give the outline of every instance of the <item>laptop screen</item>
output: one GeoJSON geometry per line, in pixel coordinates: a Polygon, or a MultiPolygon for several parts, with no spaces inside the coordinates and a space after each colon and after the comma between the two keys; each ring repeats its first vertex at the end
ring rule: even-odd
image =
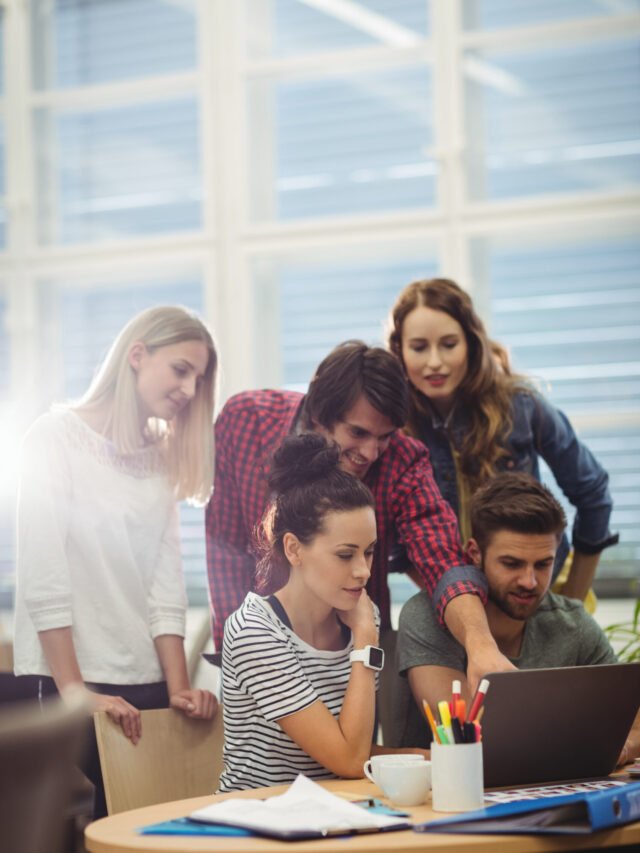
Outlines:
{"type": "Polygon", "coordinates": [[[487,674],[490,684],[484,704],[485,709],[482,721],[484,775],[485,787],[499,787],[524,784],[592,778],[607,775],[613,771],[640,704],[640,663],[547,669],[523,670],[487,674]]]}

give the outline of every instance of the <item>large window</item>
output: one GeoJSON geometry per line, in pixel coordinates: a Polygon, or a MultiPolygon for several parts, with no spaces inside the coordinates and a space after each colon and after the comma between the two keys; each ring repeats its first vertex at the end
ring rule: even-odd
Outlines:
{"type": "Polygon", "coordinates": [[[385,339],[385,321],[399,282],[412,280],[418,276],[437,274],[439,265],[435,246],[406,243],[395,243],[391,245],[360,245],[337,252],[317,251],[298,258],[293,255],[283,258],[257,257],[254,266],[254,299],[260,323],[257,336],[260,342],[255,366],[257,385],[277,384],[304,391],[317,365],[332,347],[347,339],[360,339],[382,346],[385,339]],[[268,329],[276,334],[263,334],[268,329]]]}
{"type": "Polygon", "coordinates": [[[432,160],[425,158],[424,152],[433,146],[431,73],[425,66],[415,65],[400,68],[356,70],[316,78],[257,80],[250,85],[249,94],[252,135],[265,146],[260,157],[251,157],[253,187],[256,191],[253,206],[254,218],[283,220],[414,208],[434,205],[436,168],[432,160]],[[272,190],[267,196],[260,189],[266,185],[272,190]],[[271,106],[268,117],[264,115],[265,103],[271,106]]]}
{"type": "MultiPolygon", "coordinates": [[[[25,428],[51,401],[80,394],[114,333],[132,313],[149,304],[174,301],[199,309],[215,329],[222,365],[221,399],[245,387],[275,385],[304,388],[316,364],[336,342],[353,337],[381,343],[386,316],[399,288],[414,278],[443,273],[470,289],[494,336],[509,347],[516,369],[535,376],[609,470],[621,543],[606,553],[599,581],[628,591],[640,565],[640,67],[640,0],[221,0],[0,0],[0,468],[0,604],[12,599],[16,445],[25,428]]],[[[202,602],[206,588],[201,511],[183,512],[183,544],[192,600],[202,602]]]]}
{"type": "MultiPolygon", "coordinates": [[[[509,348],[515,367],[535,377],[544,393],[570,416],[581,435],[609,473],[615,504],[611,527],[620,532],[621,544],[604,552],[599,578],[633,579],[638,577],[640,490],[640,446],[637,416],[640,386],[640,240],[617,229],[612,233],[603,228],[597,234],[540,232],[517,241],[486,241],[480,250],[485,254],[493,334],[509,348]]],[[[549,473],[549,485],[557,490],[549,473]]]]}

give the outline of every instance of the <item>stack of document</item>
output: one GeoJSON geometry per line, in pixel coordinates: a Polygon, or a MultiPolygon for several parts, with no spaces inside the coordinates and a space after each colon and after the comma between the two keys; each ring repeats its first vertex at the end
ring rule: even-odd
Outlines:
{"type": "Polygon", "coordinates": [[[301,774],[284,794],[264,800],[245,798],[233,798],[218,802],[197,810],[190,814],[190,820],[246,829],[260,835],[285,839],[319,838],[334,835],[407,829],[409,825],[405,818],[395,817],[373,813],[332,794],[301,774]]]}

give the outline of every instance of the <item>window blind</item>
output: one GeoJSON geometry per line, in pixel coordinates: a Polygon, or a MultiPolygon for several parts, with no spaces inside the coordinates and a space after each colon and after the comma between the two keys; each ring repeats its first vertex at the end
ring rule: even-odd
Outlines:
{"type": "Polygon", "coordinates": [[[596,17],[613,17],[619,15],[632,14],[640,9],[640,0],[615,0],[615,2],[602,2],[602,0],[463,0],[464,25],[470,29],[491,30],[561,22],[596,17]]]}
{"type": "Polygon", "coordinates": [[[249,90],[253,139],[268,139],[262,157],[252,159],[254,190],[254,217],[287,220],[434,206],[436,190],[436,166],[426,153],[433,143],[431,73],[427,67],[409,67],[334,75],[329,78],[254,82],[249,90]],[[265,119],[264,104],[273,104],[271,116],[265,119]]]}
{"type": "Polygon", "coordinates": [[[0,111],[0,249],[6,248],[7,236],[6,195],[6,173],[5,156],[6,152],[4,135],[5,131],[5,127],[2,114],[0,111]]]}
{"type": "Polygon", "coordinates": [[[545,194],[623,189],[640,183],[640,44],[637,38],[630,37],[511,52],[486,51],[469,53],[465,61],[467,104],[467,137],[469,141],[468,179],[472,198],[504,199],[545,194]]]}
{"type": "Polygon", "coordinates": [[[373,260],[365,254],[348,262],[317,262],[310,266],[299,264],[283,265],[275,275],[276,298],[280,313],[281,367],[284,385],[304,390],[320,362],[334,346],[348,339],[361,339],[371,345],[386,345],[386,320],[394,300],[403,285],[417,278],[436,275],[437,259],[425,252],[422,258],[404,259],[400,258],[373,260]]]}
{"type": "MultiPolygon", "coordinates": [[[[14,510],[12,489],[8,489],[8,484],[3,481],[0,485],[0,608],[9,606],[11,601],[11,591],[13,587],[13,522],[14,510]]],[[[0,289],[0,420],[3,416],[4,407],[8,405],[10,386],[10,340],[6,326],[7,312],[7,300],[0,289]]]]}
{"type": "Polygon", "coordinates": [[[2,291],[2,282],[0,282],[0,404],[8,399],[10,388],[10,374],[11,370],[10,353],[10,341],[7,326],[8,303],[7,298],[2,291]]]}
{"type": "Polygon", "coordinates": [[[197,105],[194,98],[137,104],[128,107],[76,112],[37,111],[35,117],[39,198],[39,233],[41,242],[66,244],[198,229],[201,222],[201,175],[197,105]],[[49,152],[53,149],[58,153],[53,159],[49,152]]]}
{"type": "MultiPolygon", "coordinates": [[[[488,261],[492,297],[491,334],[509,348],[516,369],[539,379],[545,394],[578,425],[578,432],[609,472],[614,505],[611,528],[620,532],[621,544],[605,551],[599,576],[635,576],[640,558],[640,450],[637,426],[629,425],[629,415],[637,421],[640,411],[640,243],[635,238],[613,238],[584,242],[580,240],[521,248],[490,248],[488,261]]],[[[552,477],[546,477],[552,490],[559,492],[552,477]]]]}
{"type": "Polygon", "coordinates": [[[247,51],[250,58],[288,58],[324,51],[337,51],[384,44],[411,44],[428,35],[430,27],[430,0],[360,0],[356,3],[318,0],[245,0],[246,17],[248,30],[247,51]]]}
{"type": "Polygon", "coordinates": [[[76,87],[131,80],[193,69],[196,63],[196,0],[181,0],[175,3],[164,0],[53,0],[31,0],[33,29],[32,73],[35,87],[39,89],[76,87]]]}

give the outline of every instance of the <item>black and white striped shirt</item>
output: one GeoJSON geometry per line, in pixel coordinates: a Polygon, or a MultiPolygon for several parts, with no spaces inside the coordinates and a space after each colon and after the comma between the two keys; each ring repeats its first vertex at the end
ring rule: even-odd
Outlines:
{"type": "Polygon", "coordinates": [[[337,719],[340,713],[351,670],[349,655],[353,648],[352,638],[343,650],[321,651],[305,643],[279,618],[265,598],[249,592],[240,608],[227,619],[224,632],[222,667],[225,736],[224,759],[225,765],[218,788],[222,792],[289,783],[300,773],[315,779],[335,778],[333,774],[304,752],[279,726],[277,720],[305,709],[320,699],[337,719]]]}

